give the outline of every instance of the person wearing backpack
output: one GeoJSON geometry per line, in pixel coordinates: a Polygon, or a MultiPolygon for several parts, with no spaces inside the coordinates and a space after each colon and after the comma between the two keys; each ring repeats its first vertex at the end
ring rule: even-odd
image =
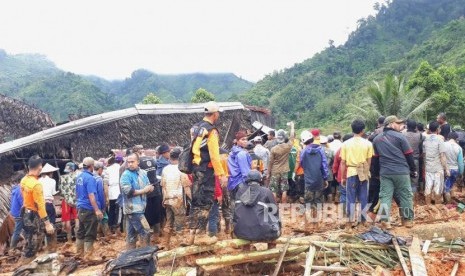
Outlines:
{"type": "Polygon", "coordinates": [[[215,176],[219,177],[221,185],[224,188],[227,184],[228,180],[221,164],[219,141],[219,133],[215,125],[219,118],[222,111],[216,102],[211,101],[204,105],[205,116],[202,121],[194,125],[190,131],[192,144],[191,148],[193,184],[192,189],[192,203],[190,213],[190,234],[188,244],[214,244],[217,240],[216,236],[211,237],[206,234],[206,228],[209,212],[212,207],[214,202],[215,180],[215,176]]]}

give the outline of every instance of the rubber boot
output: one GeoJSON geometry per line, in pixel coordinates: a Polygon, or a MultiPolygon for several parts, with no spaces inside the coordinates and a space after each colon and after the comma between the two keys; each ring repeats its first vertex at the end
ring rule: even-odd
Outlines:
{"type": "Polygon", "coordinates": [[[184,230],[184,233],[183,238],[180,243],[180,246],[189,246],[194,244],[195,240],[195,230],[191,230],[187,229],[188,230],[184,230]]]}
{"type": "Polygon", "coordinates": [[[446,192],[444,195],[445,202],[446,204],[451,202],[451,194],[450,192],[446,192]]]}
{"type": "Polygon", "coordinates": [[[431,194],[427,194],[429,195],[425,195],[425,204],[427,205],[431,205],[432,198],[431,194]]]}
{"type": "Polygon", "coordinates": [[[72,244],[72,232],[71,231],[67,233],[67,242],[68,244],[72,244]]]}
{"type": "Polygon", "coordinates": [[[76,239],[76,255],[77,255],[81,257],[84,255],[84,240],[76,239]]]}
{"type": "Polygon", "coordinates": [[[145,237],[144,237],[141,239],[142,247],[147,247],[151,245],[151,235],[150,233],[145,237]]]}
{"type": "Polygon", "coordinates": [[[84,258],[86,261],[95,262],[101,261],[103,259],[96,257],[98,256],[94,256],[94,250],[93,243],[95,242],[85,242],[84,245],[84,251],[85,253],[84,258]]]}
{"type": "Polygon", "coordinates": [[[436,204],[443,204],[443,198],[442,194],[436,194],[434,195],[435,203],[436,204]]]}
{"type": "Polygon", "coordinates": [[[171,248],[170,242],[171,238],[172,235],[176,235],[175,234],[173,231],[169,231],[169,232],[164,233],[163,242],[164,245],[167,250],[170,250],[171,248]]]}
{"type": "Polygon", "coordinates": [[[225,222],[225,231],[224,229],[225,234],[229,234],[228,235],[231,233],[230,220],[226,219],[225,222]]]}
{"type": "Polygon", "coordinates": [[[47,253],[52,253],[56,252],[57,242],[57,236],[55,231],[52,235],[48,235],[47,238],[47,247],[46,249],[47,253]]]}

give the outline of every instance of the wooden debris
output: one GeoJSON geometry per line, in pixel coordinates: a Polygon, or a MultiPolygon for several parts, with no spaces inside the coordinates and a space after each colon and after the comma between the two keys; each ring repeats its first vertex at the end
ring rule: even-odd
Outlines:
{"type": "Polygon", "coordinates": [[[309,252],[307,254],[306,258],[305,267],[304,276],[309,276],[312,268],[314,257],[315,257],[316,249],[314,246],[310,246],[309,252]]]}
{"type": "Polygon", "coordinates": [[[171,276],[169,275],[178,276],[185,276],[189,274],[197,275],[196,273],[197,269],[193,267],[177,267],[176,270],[172,271],[172,273],[168,270],[161,270],[157,271],[156,275],[159,276],[171,276]]]}
{"type": "Polygon", "coordinates": [[[412,272],[413,276],[427,276],[427,272],[425,264],[420,247],[421,247],[419,237],[414,235],[411,246],[409,248],[410,261],[412,268],[412,272]]]}
{"type": "Polygon", "coordinates": [[[427,254],[429,247],[431,243],[431,240],[426,240],[424,243],[422,250],[423,254],[427,254]]]}
{"type": "MultiPolygon", "coordinates": [[[[241,253],[243,254],[230,255],[214,256],[205,258],[197,259],[196,264],[202,267],[206,272],[210,272],[230,266],[245,263],[262,261],[271,259],[279,257],[281,253],[281,249],[269,249],[271,250],[253,252],[241,253]]],[[[302,246],[298,247],[290,247],[287,252],[287,255],[292,256],[297,255],[307,250],[308,247],[302,246]]]]}
{"type": "Polygon", "coordinates": [[[459,266],[459,262],[457,260],[454,265],[450,275],[453,276],[455,276],[457,274],[459,266]]]}
{"type": "Polygon", "coordinates": [[[410,276],[411,275],[409,269],[403,256],[396,237],[393,237],[392,240],[394,246],[396,250],[398,256],[401,263],[402,268],[406,276],[410,276]]]}
{"type": "Polygon", "coordinates": [[[280,270],[284,257],[286,254],[289,247],[289,243],[291,239],[291,237],[289,237],[287,242],[279,258],[278,263],[274,271],[273,276],[277,276],[280,270]]]}
{"type": "MultiPolygon", "coordinates": [[[[326,273],[323,271],[317,271],[316,273],[309,275],[312,276],[322,276],[326,273]]],[[[332,267],[337,267],[341,265],[339,264],[341,263],[337,262],[329,266],[332,267]]]]}
{"type": "Polygon", "coordinates": [[[195,246],[179,247],[172,250],[159,252],[157,254],[159,261],[168,261],[173,259],[173,257],[179,258],[204,252],[217,250],[222,248],[231,247],[237,248],[251,243],[252,242],[240,239],[234,239],[232,240],[228,240],[220,241],[212,245],[204,246],[195,246]]]}

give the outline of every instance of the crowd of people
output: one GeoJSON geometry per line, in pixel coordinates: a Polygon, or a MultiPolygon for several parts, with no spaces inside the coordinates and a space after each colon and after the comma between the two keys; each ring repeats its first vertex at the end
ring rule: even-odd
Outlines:
{"type": "Polygon", "coordinates": [[[366,132],[364,120],[354,120],[351,125],[352,133],[342,136],[339,131],[324,137],[317,128],[302,131],[297,141],[293,122],[288,123],[289,130],[272,130],[265,135],[251,134],[243,130],[237,131],[231,151],[219,147],[220,133],[215,126],[222,111],[216,102],[207,102],[205,106],[205,118],[190,129],[191,143],[183,148],[164,144],[157,147],[155,156],[146,156],[143,146],[136,145],[124,154],[115,153],[106,158],[85,157],[80,163],[67,162],[57,184],[54,174],[60,169],[42,161],[39,156],[32,156],[27,163],[27,175],[16,179],[11,198],[11,215],[16,222],[10,245],[11,250],[17,250],[19,240],[22,235],[26,242],[24,257],[26,261],[34,258],[45,238],[48,251],[56,251],[56,216],[54,195],[61,194],[61,221],[63,231],[67,233],[68,243],[72,243],[73,231],[75,235],[76,255],[93,261],[94,244],[99,234],[106,238],[120,237],[125,232],[127,250],[142,246],[162,243],[168,250],[172,245],[172,237],[176,236],[181,246],[214,244],[223,224],[225,233],[241,238],[257,241],[268,241],[281,236],[281,221],[278,203],[306,204],[305,214],[312,227],[319,227],[318,211],[321,204],[337,204],[342,206],[345,225],[348,229],[379,220],[382,228],[391,229],[390,213],[393,200],[398,205],[404,227],[412,227],[414,218],[414,200],[420,203],[420,194],[424,195],[426,204],[441,204],[451,200],[452,187],[463,171],[464,165],[462,148],[459,144],[458,134],[448,125],[445,114],[439,114],[437,120],[430,122],[424,131],[423,125],[410,119],[406,121],[395,116],[379,117],[377,129],[371,133],[366,132]]]}

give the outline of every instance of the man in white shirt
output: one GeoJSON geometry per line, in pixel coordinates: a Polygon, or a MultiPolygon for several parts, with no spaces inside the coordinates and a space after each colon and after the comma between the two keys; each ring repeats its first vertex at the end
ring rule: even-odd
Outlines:
{"type": "Polygon", "coordinates": [[[117,232],[119,224],[118,224],[120,209],[122,207],[117,204],[117,200],[120,195],[120,185],[119,187],[120,179],[120,168],[123,161],[122,156],[117,155],[113,161],[111,157],[108,162],[108,166],[106,169],[106,174],[108,178],[103,179],[109,183],[103,183],[108,186],[108,197],[109,201],[108,222],[111,232],[113,233],[117,232]]]}
{"type": "MultiPolygon", "coordinates": [[[[50,222],[54,225],[56,221],[56,211],[54,205],[54,196],[58,193],[56,189],[56,181],[53,177],[53,173],[59,169],[56,168],[47,163],[46,163],[41,172],[41,176],[38,181],[42,184],[43,189],[43,193],[46,206],[46,211],[50,222]]],[[[48,252],[56,252],[56,232],[51,235],[47,235],[47,242],[48,246],[47,248],[48,252]]]]}
{"type": "Polygon", "coordinates": [[[329,143],[329,147],[331,151],[333,151],[334,154],[336,154],[339,149],[340,149],[342,145],[342,141],[341,133],[339,132],[334,132],[333,135],[334,140],[333,141],[329,143]]]}

